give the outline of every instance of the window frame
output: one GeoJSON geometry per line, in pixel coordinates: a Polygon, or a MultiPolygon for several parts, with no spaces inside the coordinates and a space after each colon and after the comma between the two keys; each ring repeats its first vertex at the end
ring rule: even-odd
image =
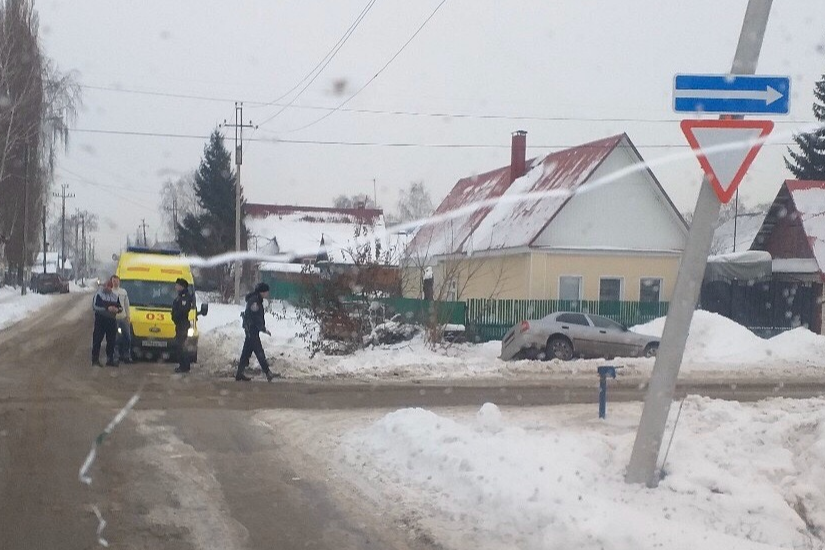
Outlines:
{"type": "Polygon", "coordinates": [[[584,277],[581,275],[570,274],[568,275],[560,275],[558,278],[558,290],[557,295],[559,301],[583,301],[583,295],[584,277]],[[573,279],[578,279],[579,284],[578,287],[578,297],[574,299],[570,299],[562,298],[561,294],[562,286],[562,279],[566,278],[573,279]]]}
{"type": "Polygon", "coordinates": [[[664,277],[658,276],[643,276],[639,278],[639,303],[662,303],[662,290],[664,283],[664,277]],[[646,301],[642,299],[642,289],[644,286],[642,282],[646,280],[659,280],[658,296],[658,300],[654,301],[646,301]]]}
{"type": "Polygon", "coordinates": [[[621,276],[599,276],[599,301],[601,302],[605,301],[609,302],[612,301],[616,301],[620,302],[623,301],[625,293],[625,278],[621,276]],[[606,300],[602,299],[602,284],[604,280],[619,280],[619,296],[617,300],[606,300]]]}

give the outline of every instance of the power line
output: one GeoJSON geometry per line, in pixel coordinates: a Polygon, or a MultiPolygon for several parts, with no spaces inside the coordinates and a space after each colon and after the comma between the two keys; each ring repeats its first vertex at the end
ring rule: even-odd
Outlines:
{"type": "MultiPolygon", "coordinates": [[[[348,113],[433,118],[439,119],[498,120],[523,121],[631,123],[657,123],[678,124],[682,119],[672,118],[605,117],[534,115],[515,115],[454,112],[424,111],[360,108],[332,107],[316,105],[293,105],[289,108],[296,109],[332,112],[336,111],[348,113]]],[[[213,97],[121,88],[87,85],[81,85],[82,88],[120,93],[226,103],[240,101],[235,98],[213,97]]],[[[270,105],[284,107],[288,104],[245,99],[241,101],[246,105],[253,105],[258,107],[270,105]]],[[[812,121],[789,120],[776,120],[774,124],[808,124],[812,121]]],[[[272,130],[261,129],[262,131],[275,134],[272,130]]]]}
{"type": "Polygon", "coordinates": [[[390,59],[386,62],[382,68],[359,89],[347,99],[335,108],[313,122],[286,132],[290,133],[302,130],[310,127],[324,120],[336,112],[347,104],[356,97],[374,81],[375,81],[382,72],[398,57],[423,29],[445,3],[448,0],[442,0],[412,35],[390,59]]]}
{"type": "Polygon", "coordinates": [[[271,105],[280,101],[289,95],[314,73],[314,75],[298,93],[287,104],[282,106],[280,110],[264,120],[261,124],[265,124],[278,116],[293,104],[314,82],[335,57],[354,32],[360,23],[375,4],[376,0],[370,0],[344,34],[333,47],[315,67],[300,81],[291,89],[268,104],[271,105]]]}
{"type": "MultiPolygon", "coordinates": [[[[473,144],[439,143],[387,142],[357,141],[272,138],[244,138],[247,141],[277,145],[278,144],[379,147],[416,148],[474,149],[511,149],[511,144],[473,144]]],[[[70,131],[81,133],[143,137],[155,137],[204,140],[209,139],[208,135],[116,130],[76,128],[70,131]]],[[[691,147],[687,144],[634,144],[635,147],[642,149],[683,149],[691,147]]],[[[528,145],[528,149],[566,149],[576,147],[581,147],[587,144],[574,143],[570,144],[550,144],[528,145]]],[[[794,142],[766,142],[761,146],[783,146],[794,145],[794,142]]]]}

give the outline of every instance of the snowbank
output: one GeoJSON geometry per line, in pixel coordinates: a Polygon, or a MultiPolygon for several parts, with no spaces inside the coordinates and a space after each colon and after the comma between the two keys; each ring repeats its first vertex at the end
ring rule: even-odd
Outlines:
{"type": "MultiPolygon", "coordinates": [[[[320,354],[310,359],[306,345],[299,336],[303,329],[298,321],[296,308],[276,302],[273,309],[278,315],[267,314],[267,323],[273,337],[261,336],[264,348],[275,369],[292,378],[428,379],[490,378],[535,376],[592,377],[604,360],[548,361],[499,361],[500,342],[429,346],[420,333],[408,341],[371,347],[347,356],[325,356],[320,354]]],[[[721,316],[698,310],[694,316],[682,369],[685,374],[728,373],[735,371],[748,371],[749,375],[773,375],[786,377],[821,374],[825,352],[825,338],[802,328],[793,330],[768,340],[761,339],[745,328],[721,316]]],[[[238,359],[244,338],[240,319],[241,305],[210,304],[210,313],[198,321],[201,334],[199,359],[205,372],[219,377],[230,376],[238,359]]],[[[653,366],[654,360],[641,358],[621,358],[612,362],[625,366],[621,376],[648,376],[653,366]]],[[[662,318],[634,328],[637,332],[660,336],[666,319],[662,318]]],[[[253,359],[253,372],[258,368],[253,359]]]]}
{"type": "Polygon", "coordinates": [[[625,404],[612,407],[609,421],[597,421],[593,407],[566,407],[505,412],[488,403],[472,418],[463,419],[419,409],[399,410],[364,428],[353,430],[341,439],[339,469],[358,486],[367,487],[379,506],[410,520],[413,529],[447,548],[614,549],[693,549],[822,548],[825,521],[825,399],[768,401],[749,405],[692,397],[686,400],[666,468],[667,474],[657,490],[624,483],[623,477],[633,443],[641,405],[625,404]]]}
{"type": "MultiPolygon", "coordinates": [[[[825,338],[801,327],[768,339],[760,338],[746,328],[718,314],[698,310],[694,314],[688,339],[684,359],[686,366],[707,364],[736,366],[746,364],[758,364],[766,362],[790,362],[802,364],[820,364],[825,356],[825,338]]],[[[666,319],[663,317],[646,324],[633,327],[632,331],[661,337],[666,319]]]]}
{"type": "Polygon", "coordinates": [[[44,306],[51,300],[51,296],[29,293],[25,296],[20,296],[20,290],[8,287],[0,288],[0,329],[5,328],[21,320],[44,306]]]}

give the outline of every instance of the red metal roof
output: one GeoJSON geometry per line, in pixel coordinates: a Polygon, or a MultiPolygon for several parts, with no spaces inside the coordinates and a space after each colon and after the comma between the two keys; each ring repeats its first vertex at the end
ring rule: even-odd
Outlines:
{"type": "Polygon", "coordinates": [[[817,189],[821,189],[825,190],[825,181],[801,180],[786,180],[785,183],[788,188],[788,190],[792,192],[802,190],[817,189]]]}
{"type": "Polygon", "coordinates": [[[506,166],[490,172],[460,180],[436,211],[434,223],[423,226],[410,244],[411,253],[430,256],[479,250],[528,246],[543,230],[579,186],[586,182],[593,172],[623,139],[627,139],[626,134],[621,134],[552,153],[541,159],[533,159],[527,162],[527,173],[510,184],[509,177],[510,166],[506,166]],[[497,202],[472,209],[473,204],[491,200],[497,202]],[[463,209],[468,211],[450,215],[463,209]]]}

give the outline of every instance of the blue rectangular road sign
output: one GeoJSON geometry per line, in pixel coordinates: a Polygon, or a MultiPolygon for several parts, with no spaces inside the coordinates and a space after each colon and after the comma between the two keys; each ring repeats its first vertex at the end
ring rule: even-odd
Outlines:
{"type": "Polygon", "coordinates": [[[673,103],[675,112],[731,114],[745,115],[750,114],[789,115],[790,78],[782,76],[720,75],[697,75],[679,74],[674,77],[673,103]]]}

